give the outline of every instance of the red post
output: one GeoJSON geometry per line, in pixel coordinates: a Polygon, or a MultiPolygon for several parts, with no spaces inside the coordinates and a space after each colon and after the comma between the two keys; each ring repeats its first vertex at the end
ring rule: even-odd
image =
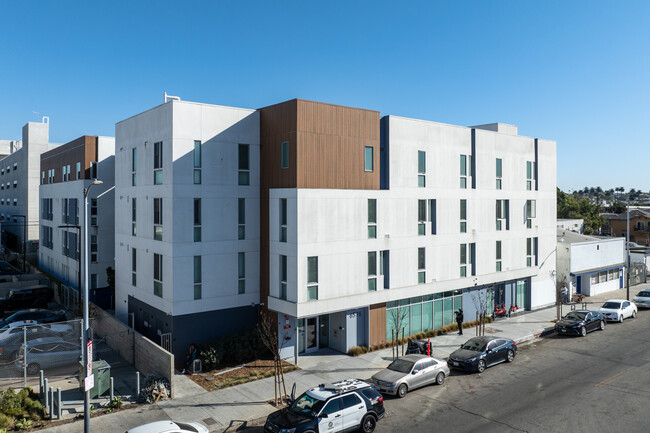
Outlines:
{"type": "Polygon", "coordinates": [[[429,337],[427,344],[427,356],[430,356],[431,354],[430,350],[431,348],[430,343],[430,339],[429,337]]]}

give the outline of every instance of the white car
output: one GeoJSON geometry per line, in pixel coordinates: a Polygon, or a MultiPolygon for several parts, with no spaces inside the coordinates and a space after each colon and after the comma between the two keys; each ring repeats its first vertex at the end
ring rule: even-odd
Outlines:
{"type": "Polygon", "coordinates": [[[633,302],[638,306],[636,307],[650,308],[650,290],[645,290],[640,292],[633,298],[633,302]]]}
{"type": "Polygon", "coordinates": [[[208,429],[201,424],[194,422],[183,423],[179,422],[173,422],[168,420],[166,421],[157,421],[130,429],[125,433],[208,433],[208,429]]]}
{"type": "Polygon", "coordinates": [[[630,317],[634,318],[637,313],[637,306],[632,302],[626,300],[616,299],[606,301],[600,309],[599,312],[603,314],[608,321],[614,321],[623,322],[624,319],[630,317]]]}

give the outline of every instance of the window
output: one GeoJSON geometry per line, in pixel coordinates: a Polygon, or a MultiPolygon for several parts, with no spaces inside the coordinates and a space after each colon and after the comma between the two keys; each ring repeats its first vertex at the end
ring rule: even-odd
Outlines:
{"type": "Polygon", "coordinates": [[[279,295],[280,299],[287,300],[287,256],[283,255],[280,255],[280,290],[279,295]]]}
{"type": "Polygon", "coordinates": [[[636,222],[635,231],[645,231],[645,221],[638,221],[636,222]]]}
{"type": "Polygon", "coordinates": [[[418,235],[420,236],[425,235],[426,227],[427,210],[426,207],[426,200],[418,200],[418,235]]]}
{"type": "Polygon", "coordinates": [[[154,162],[153,160],[154,166],[154,185],[159,185],[163,183],[163,142],[155,142],[154,145],[154,162]]]}
{"type": "Polygon", "coordinates": [[[496,241],[496,271],[498,272],[502,271],[502,241],[496,241]]]}
{"type": "Polygon", "coordinates": [[[238,294],[245,294],[245,252],[239,252],[238,255],[238,294]]]}
{"type": "Polygon", "coordinates": [[[502,159],[497,157],[496,162],[496,189],[501,191],[502,187],[502,159]]]}
{"type": "Polygon", "coordinates": [[[526,164],[526,188],[527,190],[531,190],[536,189],[536,185],[534,183],[536,176],[536,163],[531,161],[527,161],[526,164]]]}
{"type": "Polygon", "coordinates": [[[193,264],[194,276],[194,300],[202,299],[202,261],[201,256],[194,256],[193,264]]]}
{"type": "Polygon", "coordinates": [[[380,275],[384,277],[384,289],[390,289],[390,250],[384,250],[380,252],[379,259],[379,269],[380,275]]]}
{"type": "Polygon", "coordinates": [[[436,234],[437,232],[437,218],[436,199],[430,199],[429,202],[429,220],[431,224],[431,234],[436,234]]]}
{"type": "Polygon", "coordinates": [[[281,169],[285,169],[289,167],[289,143],[290,142],[286,141],[281,143],[281,169]]]}
{"type": "Polygon", "coordinates": [[[193,234],[194,242],[200,242],[202,239],[202,230],[201,223],[202,225],[201,212],[201,198],[194,198],[193,216],[193,220],[194,226],[193,234]]]}
{"type": "Polygon", "coordinates": [[[287,199],[283,197],[280,201],[280,237],[279,235],[280,242],[287,242],[287,199]]]}
{"type": "Polygon", "coordinates": [[[163,198],[154,198],[154,240],[162,241],[163,237],[163,198]]]}
{"type": "Polygon", "coordinates": [[[15,197],[13,200],[13,206],[17,206],[17,200],[15,197]]]}
{"type": "MultiPolygon", "coordinates": [[[[45,173],[43,170],[42,173],[41,184],[44,184],[45,182],[45,173]]],[[[4,189],[4,184],[3,182],[1,190],[2,189],[4,189]]]]}
{"type": "Polygon", "coordinates": [[[136,236],[136,229],[137,213],[136,209],[137,209],[136,203],[136,199],[135,197],[131,199],[132,209],[132,236],[136,236]]]}
{"type": "Polygon", "coordinates": [[[53,199],[49,198],[51,199],[42,199],[41,202],[41,215],[42,219],[52,221],[53,219],[53,208],[52,203],[53,199]]]}
{"type": "Polygon", "coordinates": [[[67,179],[66,180],[67,174],[67,168],[68,167],[64,166],[62,168],[62,181],[64,181],[64,183],[67,179]]]}
{"type": "Polygon", "coordinates": [[[97,162],[91,162],[91,164],[90,175],[91,179],[97,179],[98,177],[98,169],[97,162]]]}
{"type": "MultiPolygon", "coordinates": [[[[18,165],[17,162],[13,164],[13,167],[14,171],[17,170],[18,165]]],[[[69,169],[69,166],[68,167],[69,169]]]]}
{"type": "Polygon", "coordinates": [[[368,291],[377,291],[377,252],[368,252],[368,291]]]}
{"type": "Polygon", "coordinates": [[[202,156],[201,157],[202,150],[202,144],[200,140],[194,140],[193,163],[193,184],[201,184],[201,178],[202,156]]]}
{"type": "Polygon", "coordinates": [[[467,207],[466,200],[461,198],[460,203],[460,232],[462,233],[466,233],[467,231],[467,207]]]}
{"type": "Polygon", "coordinates": [[[72,180],[71,179],[71,166],[69,165],[67,165],[66,181],[72,180]]]}
{"type": "Polygon", "coordinates": [[[377,228],[376,221],[377,223],[376,208],[376,199],[368,199],[368,222],[367,233],[369,239],[375,239],[377,236],[377,228]]]}
{"type": "Polygon", "coordinates": [[[137,182],[136,183],[137,159],[137,149],[133,147],[132,152],[132,165],[131,163],[132,169],[132,186],[136,186],[137,182]]]}
{"type": "Polygon", "coordinates": [[[424,284],[426,279],[426,264],[425,249],[425,247],[418,248],[418,258],[417,256],[418,264],[418,284],[424,284]]]}
{"type": "Polygon", "coordinates": [[[97,239],[97,235],[91,235],[91,262],[95,264],[98,260],[98,252],[97,239]]]}
{"type": "Polygon", "coordinates": [[[460,276],[462,277],[466,277],[467,275],[467,244],[460,244],[460,276]]]}
{"type": "Polygon", "coordinates": [[[136,248],[131,248],[132,254],[132,286],[137,286],[137,252],[136,248]]]}
{"type": "Polygon", "coordinates": [[[82,163],[78,162],[76,164],[76,178],[77,180],[81,179],[81,164],[82,163]]]}
{"type": "Polygon", "coordinates": [[[96,198],[91,198],[90,200],[91,204],[91,208],[90,212],[91,218],[91,226],[95,226],[95,227],[99,224],[97,223],[98,213],[98,202],[96,198]]]}
{"type": "Polygon", "coordinates": [[[466,189],[468,184],[468,177],[472,176],[471,166],[472,164],[472,159],[471,155],[460,155],[460,188],[466,189]]]}
{"type": "Polygon", "coordinates": [[[509,230],[509,200],[496,200],[496,230],[499,231],[504,230],[509,230]]]}
{"type": "Polygon", "coordinates": [[[418,151],[418,187],[426,187],[426,151],[418,151]]]}
{"type": "Polygon", "coordinates": [[[367,172],[372,172],[374,169],[374,148],[367,145],[364,149],[364,170],[367,172]]]}
{"type": "Polygon", "coordinates": [[[318,300],[318,257],[308,257],[307,262],[307,300],[318,300]]]}
{"type": "Polygon", "coordinates": [[[154,259],[154,264],[153,277],[154,295],[159,297],[163,297],[163,256],[159,254],[154,253],[153,257],[154,259]]]}
{"type": "Polygon", "coordinates": [[[532,218],[536,218],[536,200],[527,200],[526,205],[526,224],[527,228],[532,228],[532,218]]]}
{"type": "Polygon", "coordinates": [[[92,289],[96,289],[98,285],[97,282],[97,274],[91,274],[90,283],[90,288],[92,289]]]}
{"type": "Polygon", "coordinates": [[[13,188],[17,188],[17,180],[14,180],[13,184],[13,188]]]}
{"type": "Polygon", "coordinates": [[[245,144],[239,144],[238,151],[238,159],[239,157],[238,166],[239,169],[238,174],[238,185],[250,185],[250,173],[249,150],[249,146],[245,144]]]}
{"type": "Polygon", "coordinates": [[[239,198],[238,201],[238,239],[245,239],[245,198],[239,198]]]}
{"type": "Polygon", "coordinates": [[[52,227],[46,226],[42,226],[42,236],[40,240],[42,246],[49,249],[52,249],[53,247],[52,235],[53,231],[52,227]]]}
{"type": "Polygon", "coordinates": [[[538,242],[538,237],[532,238],[526,238],[526,262],[528,268],[534,265],[538,265],[538,258],[537,254],[538,242]]]}

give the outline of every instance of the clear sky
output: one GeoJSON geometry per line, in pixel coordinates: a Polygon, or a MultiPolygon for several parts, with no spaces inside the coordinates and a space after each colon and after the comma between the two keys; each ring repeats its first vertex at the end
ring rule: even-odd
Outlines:
{"type": "Polygon", "coordinates": [[[114,123],[162,103],[164,91],[190,101],[256,109],[295,97],[376,110],[388,114],[462,125],[498,122],[516,124],[521,135],[557,140],[558,186],[565,191],[591,186],[649,189],[645,165],[650,156],[648,125],[650,121],[650,1],[640,1],[354,1],[155,1],[0,1],[0,139],[20,139],[22,126],[45,115],[50,117],[50,140],[62,144],[85,134],[114,136],[114,123]]]}

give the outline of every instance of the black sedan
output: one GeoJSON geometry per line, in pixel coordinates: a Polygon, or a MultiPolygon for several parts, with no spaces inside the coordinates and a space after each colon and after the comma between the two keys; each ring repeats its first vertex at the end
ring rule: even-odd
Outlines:
{"type": "Polygon", "coordinates": [[[488,336],[473,337],[451,354],[448,359],[448,366],[453,369],[483,372],[488,367],[504,362],[512,362],[517,352],[517,347],[515,342],[511,339],[488,336]]]}
{"type": "Polygon", "coordinates": [[[602,313],[595,311],[571,311],[555,324],[554,330],[557,334],[568,335],[575,335],[586,336],[588,332],[595,330],[604,330],[606,325],[606,320],[602,313]]]}

